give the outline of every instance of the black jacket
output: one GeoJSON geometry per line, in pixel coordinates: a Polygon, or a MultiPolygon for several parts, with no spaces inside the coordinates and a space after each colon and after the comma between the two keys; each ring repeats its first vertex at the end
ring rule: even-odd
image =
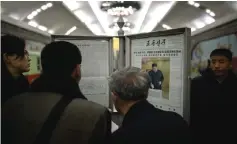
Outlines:
{"type": "Polygon", "coordinates": [[[118,130],[113,133],[111,138],[110,143],[115,144],[172,144],[190,144],[190,139],[189,135],[188,124],[183,120],[181,116],[175,113],[171,112],[167,112],[157,109],[147,101],[143,100],[133,105],[124,118],[122,125],[118,130]]]}
{"type": "Polygon", "coordinates": [[[70,76],[66,77],[60,76],[49,76],[42,74],[41,76],[34,81],[33,82],[31,85],[30,91],[33,92],[49,92],[56,93],[60,94],[64,96],[71,96],[71,98],[78,98],[87,99],[82,93],[79,88],[79,86],[75,80],[71,77],[70,76]]]}
{"type": "Polygon", "coordinates": [[[3,105],[6,101],[12,97],[28,91],[29,89],[29,83],[27,79],[26,79],[24,75],[22,75],[16,78],[13,77],[7,69],[4,63],[2,61],[1,72],[1,103],[2,107],[3,105]]]}
{"type": "Polygon", "coordinates": [[[236,116],[237,118],[237,100],[236,102],[237,94],[237,78],[233,72],[229,71],[228,77],[221,83],[216,80],[212,71],[208,71],[201,76],[193,79],[191,86],[191,111],[190,109],[191,120],[190,124],[194,140],[198,144],[200,143],[205,144],[211,143],[232,144],[236,144],[237,140],[237,135],[236,131],[237,129],[236,125],[237,121],[236,116]]]}

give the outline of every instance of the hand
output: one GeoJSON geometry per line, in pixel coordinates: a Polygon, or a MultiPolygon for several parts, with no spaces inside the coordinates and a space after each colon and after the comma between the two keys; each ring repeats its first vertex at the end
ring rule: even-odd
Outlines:
{"type": "Polygon", "coordinates": [[[151,83],[151,88],[154,89],[154,85],[152,84],[151,83]]]}
{"type": "Polygon", "coordinates": [[[163,82],[159,81],[159,85],[163,84],[161,83],[163,82]]]}

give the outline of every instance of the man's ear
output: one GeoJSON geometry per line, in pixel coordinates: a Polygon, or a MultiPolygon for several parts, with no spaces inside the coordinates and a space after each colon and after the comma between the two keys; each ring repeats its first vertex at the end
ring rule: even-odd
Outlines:
{"type": "Polygon", "coordinates": [[[10,62],[10,60],[7,54],[5,54],[7,53],[3,54],[3,59],[5,63],[9,64],[10,62]]]}
{"type": "Polygon", "coordinates": [[[80,70],[81,72],[81,65],[79,64],[77,64],[72,73],[72,77],[76,78],[77,77],[81,74],[80,70]]]}

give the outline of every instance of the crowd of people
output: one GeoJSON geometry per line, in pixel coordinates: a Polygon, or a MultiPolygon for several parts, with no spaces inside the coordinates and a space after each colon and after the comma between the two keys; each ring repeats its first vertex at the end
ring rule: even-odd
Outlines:
{"type": "MultiPolygon", "coordinates": [[[[18,143],[27,144],[95,144],[143,144],[147,143],[168,144],[189,144],[193,143],[198,144],[236,144],[237,140],[236,133],[236,125],[237,121],[236,116],[237,78],[230,69],[232,57],[232,53],[226,49],[216,49],[210,55],[210,69],[201,76],[193,79],[191,84],[190,119],[190,125],[181,116],[174,112],[164,111],[156,108],[146,100],[148,96],[148,91],[151,86],[151,79],[149,74],[136,67],[127,67],[121,70],[113,72],[110,77],[108,82],[111,90],[111,98],[115,106],[116,110],[124,116],[122,124],[115,132],[111,133],[111,114],[106,107],[88,100],[80,90],[79,85],[81,77],[81,67],[82,57],[79,48],[74,44],[64,41],[51,42],[44,47],[41,53],[42,74],[30,85],[22,73],[30,71],[30,60],[29,55],[25,47],[25,40],[18,37],[9,35],[5,35],[1,37],[1,76],[2,82],[1,86],[2,130],[2,144],[14,144],[18,143]]],[[[152,66],[155,70],[156,65],[152,66]]]]}

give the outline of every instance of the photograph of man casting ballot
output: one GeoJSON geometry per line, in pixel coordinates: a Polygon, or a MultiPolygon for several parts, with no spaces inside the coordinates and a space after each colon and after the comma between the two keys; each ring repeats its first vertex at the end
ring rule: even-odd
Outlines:
{"type": "Polygon", "coordinates": [[[150,88],[155,91],[162,91],[162,97],[166,99],[169,99],[169,90],[170,72],[170,59],[168,58],[158,58],[154,57],[150,58],[145,57],[143,58],[142,59],[142,69],[147,72],[148,72],[149,76],[150,76],[151,82],[150,88]]]}

